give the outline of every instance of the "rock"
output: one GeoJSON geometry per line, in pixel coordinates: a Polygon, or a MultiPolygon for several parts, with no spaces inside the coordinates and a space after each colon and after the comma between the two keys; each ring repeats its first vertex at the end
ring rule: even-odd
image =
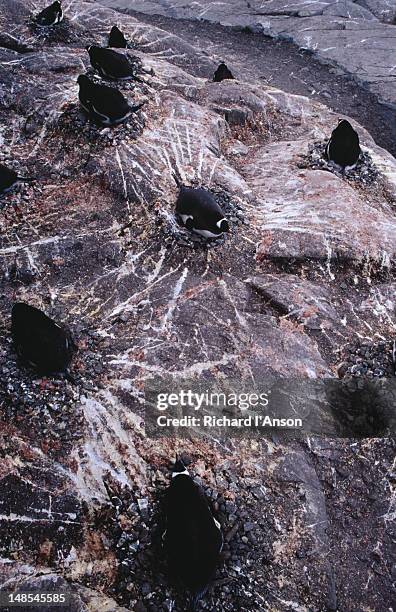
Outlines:
{"type": "Polygon", "coordinates": [[[395,263],[393,195],[396,162],[356,124],[379,175],[369,186],[359,177],[340,176],[331,168],[318,168],[306,157],[312,144],[325,141],[338,116],[309,98],[292,95],[256,79],[245,81],[240,65],[235,66],[239,81],[217,84],[206,80],[217,60],[217,52],[196,43],[193,23],[189,42],[128,15],[119,14],[96,3],[72,2],[62,27],[40,34],[30,20],[30,5],[7,0],[2,3],[1,95],[1,159],[40,179],[1,198],[0,466],[1,583],[17,588],[26,580],[42,589],[45,579],[72,586],[74,610],[186,609],[187,594],[168,580],[160,542],[163,529],[162,494],[170,479],[169,462],[184,450],[192,474],[205,490],[225,534],[225,563],[219,565],[218,582],[205,598],[206,609],[253,610],[265,604],[277,610],[281,598],[309,610],[323,610],[334,597],[334,571],[340,608],[392,606],[390,585],[379,574],[367,579],[368,564],[355,554],[381,540],[390,550],[388,474],[392,474],[392,448],[384,439],[362,443],[321,436],[321,451],[309,437],[289,441],[282,437],[221,440],[214,436],[150,439],[145,431],[144,393],[151,380],[198,380],[208,388],[213,384],[265,384],[267,376],[302,381],[333,378],[340,360],[348,365],[344,380],[354,384],[385,368],[385,357],[393,336],[395,322],[392,269],[395,263]],[[139,114],[114,130],[96,126],[79,110],[75,77],[88,66],[84,46],[93,40],[103,45],[115,20],[136,48],[145,83],[119,84],[128,99],[147,101],[139,114]],[[18,362],[9,333],[11,307],[15,299],[30,302],[71,327],[80,348],[72,367],[76,383],[54,377],[41,378],[18,362]],[[183,182],[209,188],[230,221],[231,231],[218,242],[192,237],[173,217],[178,188],[172,175],[177,170],[183,182]],[[349,467],[349,484],[360,482],[360,489],[343,490],[344,482],[332,469],[335,461],[349,467]],[[368,481],[384,483],[381,496],[361,478],[361,457],[368,481]],[[246,123],[227,122],[222,108],[246,123]],[[359,376],[347,378],[354,365],[359,376]],[[354,526],[368,541],[355,537],[354,526]]]}
{"type": "MultiPolygon", "coordinates": [[[[33,567],[15,563],[10,563],[7,568],[6,574],[8,579],[7,586],[7,592],[11,592],[15,594],[28,592],[35,594],[47,593],[58,594],[64,594],[66,598],[66,604],[56,606],[60,612],[86,612],[95,610],[99,612],[126,612],[127,608],[120,606],[113,600],[103,595],[81,586],[72,589],[67,581],[61,577],[48,571],[43,575],[38,577],[34,575],[35,571],[33,567]]],[[[41,603],[40,608],[43,612],[51,612],[54,608],[53,604],[46,605],[41,603]]],[[[32,606],[24,605],[24,611],[29,612],[33,612],[37,610],[37,606],[32,606]]],[[[2,569],[0,569],[0,576],[2,576],[2,569]]]]}
{"type": "Polygon", "coordinates": [[[309,329],[329,328],[333,325],[337,325],[339,317],[335,309],[330,302],[331,298],[325,287],[319,287],[317,283],[312,283],[306,280],[293,275],[278,275],[275,277],[268,275],[251,278],[249,282],[263,297],[268,299],[273,307],[278,310],[280,314],[289,316],[296,319],[309,329]]]}
{"type": "Polygon", "coordinates": [[[258,207],[256,211],[257,224],[261,218],[262,242],[258,249],[258,256],[261,260],[298,258],[331,261],[336,259],[358,261],[365,257],[367,253],[381,266],[384,251],[393,260],[395,255],[396,233],[391,207],[386,207],[382,210],[377,209],[350,187],[344,185],[342,203],[337,196],[341,180],[328,172],[304,170],[299,170],[295,164],[295,157],[305,149],[305,143],[298,142],[285,149],[284,144],[275,143],[258,149],[245,170],[245,178],[248,182],[252,181],[253,192],[260,202],[265,203],[264,208],[258,207]],[[367,222],[368,217],[374,222],[377,229],[368,228],[367,222]],[[270,169],[272,163],[276,163],[277,171],[275,175],[270,169]],[[345,206],[349,214],[345,216],[345,206]]]}
{"type": "Polygon", "coordinates": [[[136,501],[138,501],[138,506],[142,517],[146,517],[148,513],[149,504],[147,498],[140,498],[136,501]]]}
{"type": "MultiPolygon", "coordinates": [[[[302,6],[300,2],[285,3],[284,0],[271,0],[264,4],[258,0],[251,0],[246,8],[237,0],[232,0],[225,5],[206,1],[196,5],[177,0],[169,7],[160,0],[142,0],[134,5],[134,10],[149,14],[158,14],[176,18],[200,19],[203,13],[205,20],[229,26],[246,27],[257,33],[261,33],[280,39],[290,39],[302,49],[311,52],[323,62],[337,66],[363,83],[376,95],[384,106],[393,107],[393,119],[389,119],[389,127],[394,123],[394,108],[396,97],[396,87],[392,73],[395,62],[396,34],[393,27],[396,17],[396,10],[393,4],[387,0],[367,0],[339,2],[338,0],[326,0],[322,2],[313,2],[302,6]]],[[[121,9],[131,8],[127,0],[101,0],[102,4],[121,9]]]]}

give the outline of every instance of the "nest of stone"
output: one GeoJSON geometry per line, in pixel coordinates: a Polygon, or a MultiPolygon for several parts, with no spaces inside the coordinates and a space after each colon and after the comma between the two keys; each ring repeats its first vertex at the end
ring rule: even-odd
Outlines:
{"type": "MultiPolygon", "coordinates": [[[[230,225],[230,232],[222,235],[217,238],[206,238],[186,229],[178,215],[174,212],[164,207],[162,203],[159,204],[156,210],[158,221],[165,236],[166,242],[179,244],[179,245],[195,249],[200,248],[212,248],[220,246],[226,242],[228,234],[235,234],[239,225],[247,223],[241,206],[234,201],[228,194],[219,189],[214,188],[208,190],[214,197],[217,203],[222,210],[230,225]]],[[[192,184],[193,187],[202,187],[207,189],[204,185],[192,184]]]]}
{"type": "Polygon", "coordinates": [[[394,377],[396,373],[396,365],[395,361],[396,357],[395,341],[391,340],[377,343],[361,343],[349,344],[344,347],[342,356],[343,360],[338,369],[339,378],[363,378],[367,379],[386,378],[394,377]]]}
{"type": "Polygon", "coordinates": [[[89,391],[97,390],[98,376],[103,372],[102,358],[96,349],[97,339],[94,333],[73,331],[74,338],[83,350],[77,353],[72,362],[70,370],[75,380],[75,385],[62,376],[40,376],[33,370],[20,362],[14,350],[9,330],[4,328],[0,332],[0,405],[3,417],[10,424],[18,421],[18,427],[24,428],[27,437],[36,439],[39,443],[48,444],[48,451],[64,453],[69,444],[73,444],[74,438],[80,438],[83,424],[80,411],[76,412],[76,402],[89,391]]]}
{"type": "Polygon", "coordinates": [[[55,44],[61,44],[81,42],[81,32],[76,30],[76,28],[71,24],[70,20],[66,17],[58,24],[51,26],[42,26],[38,25],[34,17],[32,17],[29,24],[29,27],[32,33],[38,41],[48,44],[54,43],[55,44]]]}
{"type": "Polygon", "coordinates": [[[153,71],[150,72],[144,69],[143,64],[140,58],[136,56],[127,54],[126,56],[128,59],[134,75],[134,76],[144,81],[142,82],[132,79],[122,79],[118,80],[102,78],[97,74],[93,68],[89,67],[86,73],[89,78],[94,82],[125,91],[134,91],[138,85],[145,95],[149,92],[147,84],[142,77],[153,74],[153,71]]]}
{"type": "Polygon", "coordinates": [[[343,169],[332,161],[327,160],[325,151],[328,142],[318,141],[310,145],[308,155],[302,156],[303,162],[299,167],[317,169],[328,171],[339,177],[358,184],[362,186],[369,186],[375,184],[379,180],[380,174],[368,152],[362,151],[355,167],[351,169],[343,169]]]}
{"type": "MultiPolygon", "coordinates": [[[[148,476],[151,480],[154,495],[143,497],[139,490],[121,486],[108,475],[104,482],[112,505],[95,518],[100,530],[105,529],[118,562],[118,576],[108,593],[120,604],[137,611],[187,609],[189,599],[186,589],[169,575],[162,543],[162,534],[165,528],[163,496],[170,480],[169,468],[162,466],[155,472],[149,471],[148,476]]],[[[257,487],[252,491],[241,485],[241,479],[227,471],[213,466],[214,472],[219,474],[226,484],[223,493],[210,487],[205,481],[194,473],[194,464],[192,470],[195,482],[202,487],[213,513],[221,524],[224,536],[224,543],[220,561],[214,580],[199,607],[206,610],[223,610],[229,600],[236,601],[246,609],[252,609],[257,602],[243,595],[250,581],[240,569],[247,556],[259,565],[272,558],[272,529],[257,531],[257,515],[252,516],[252,500],[263,498],[262,488],[257,487]],[[238,493],[234,502],[227,499],[227,487],[238,493]]],[[[182,454],[183,460],[189,463],[182,454]]]]}
{"type": "MultiPolygon", "coordinates": [[[[37,183],[18,183],[12,187],[11,191],[5,194],[0,197],[0,211],[3,215],[4,227],[11,227],[23,219],[24,210],[26,206],[32,199],[37,191],[37,183]]],[[[5,239],[5,234],[2,234],[0,238],[5,239]]]]}
{"type": "Polygon", "coordinates": [[[104,126],[93,119],[83,110],[79,104],[72,104],[66,108],[60,117],[55,128],[55,132],[59,132],[72,138],[89,143],[90,147],[95,146],[101,148],[116,146],[126,140],[137,139],[143,132],[145,125],[144,119],[140,111],[131,114],[129,118],[122,124],[115,126],[104,126]]]}
{"type": "MultiPolygon", "coordinates": [[[[28,200],[33,192],[35,187],[35,182],[21,182],[15,184],[10,191],[0,196],[0,212],[9,205],[21,204],[24,201],[28,200]]],[[[18,163],[14,163],[18,160],[13,159],[12,155],[9,153],[4,155],[0,153],[0,162],[16,171],[18,175],[28,177],[34,174],[24,166],[18,163]]]]}

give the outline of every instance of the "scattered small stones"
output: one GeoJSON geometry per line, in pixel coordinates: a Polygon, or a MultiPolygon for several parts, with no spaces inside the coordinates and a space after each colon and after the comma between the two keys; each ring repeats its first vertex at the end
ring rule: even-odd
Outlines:
{"type": "Polygon", "coordinates": [[[343,353],[343,361],[338,368],[338,375],[342,380],[342,384],[329,384],[327,394],[331,410],[338,424],[340,435],[344,437],[361,437],[365,438],[386,436],[395,431],[396,421],[396,389],[394,347],[393,341],[386,342],[350,344],[345,347],[343,353]]]}
{"type": "Polygon", "coordinates": [[[95,370],[98,364],[103,360],[102,356],[95,352],[95,339],[83,333],[72,335],[78,344],[84,347],[73,359],[70,370],[75,381],[75,385],[62,376],[42,377],[18,361],[7,329],[0,331],[0,405],[2,419],[9,424],[16,422],[27,437],[43,447],[48,455],[57,456],[57,452],[63,455],[74,443],[84,435],[84,421],[82,411],[78,409],[79,402],[84,395],[97,389],[98,377],[95,370]]]}
{"type": "Polygon", "coordinates": [[[97,123],[82,110],[78,103],[71,104],[65,109],[53,131],[53,136],[55,136],[60,132],[64,135],[69,135],[75,140],[78,133],[78,140],[89,143],[91,152],[96,148],[103,148],[116,146],[126,140],[136,139],[142,133],[145,124],[141,112],[133,113],[124,123],[114,127],[106,127],[97,123]]]}
{"type": "Polygon", "coordinates": [[[371,379],[389,377],[395,376],[395,368],[394,345],[393,341],[386,341],[377,343],[369,343],[349,344],[344,347],[343,354],[343,361],[339,366],[338,371],[340,378],[348,377],[357,378],[366,378],[371,379]]]}

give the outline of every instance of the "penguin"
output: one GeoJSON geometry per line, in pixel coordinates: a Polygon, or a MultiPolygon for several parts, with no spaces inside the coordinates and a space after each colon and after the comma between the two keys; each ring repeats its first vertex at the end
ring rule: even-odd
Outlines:
{"type": "Polygon", "coordinates": [[[356,165],[361,152],[358,133],[353,128],[349,121],[344,119],[339,121],[338,125],[333,131],[326,147],[326,156],[328,160],[334,162],[345,169],[352,168],[356,165]]]}
{"type": "Polygon", "coordinates": [[[100,47],[93,45],[85,47],[89,55],[91,64],[93,67],[102,77],[117,80],[133,79],[142,83],[142,80],[135,76],[132,66],[127,56],[110,49],[100,47]]]}
{"type": "Polygon", "coordinates": [[[16,351],[21,360],[33,367],[39,373],[43,375],[62,373],[71,378],[67,370],[76,348],[72,338],[70,332],[59,325],[40,310],[28,304],[20,302],[13,305],[12,312],[11,334],[16,351]]]}
{"type": "Polygon", "coordinates": [[[111,29],[108,42],[108,47],[117,48],[127,48],[128,45],[123,33],[121,31],[115,24],[111,29]]]}
{"type": "Polygon", "coordinates": [[[229,232],[229,221],[225,218],[222,210],[211,193],[203,188],[198,188],[186,187],[180,184],[180,190],[176,205],[176,212],[187,229],[207,238],[217,238],[225,232],[229,232]]]}
{"type": "Polygon", "coordinates": [[[108,86],[92,82],[86,75],[80,75],[77,80],[79,87],[79,99],[82,106],[94,119],[107,126],[113,126],[121,123],[127,119],[131,113],[136,112],[144,105],[144,102],[134,106],[130,106],[128,102],[121,92],[108,86]]]}
{"type": "Polygon", "coordinates": [[[18,182],[30,182],[34,180],[31,178],[18,176],[18,174],[13,170],[2,164],[0,164],[0,197],[12,189],[18,182]]]}
{"type": "Polygon", "coordinates": [[[165,496],[165,509],[166,529],[162,537],[165,551],[168,558],[170,573],[179,579],[191,593],[191,609],[195,610],[196,606],[207,590],[210,582],[215,574],[223,544],[223,538],[220,525],[213,516],[203,492],[194,482],[182,460],[177,457],[172,472],[172,479],[165,496]]]}
{"type": "Polygon", "coordinates": [[[224,62],[222,62],[215,71],[213,79],[214,82],[220,82],[227,79],[233,79],[235,78],[224,62]]]}
{"type": "Polygon", "coordinates": [[[59,24],[63,19],[63,12],[62,7],[60,1],[56,0],[55,2],[41,11],[36,17],[36,23],[41,26],[51,26],[59,24]]]}

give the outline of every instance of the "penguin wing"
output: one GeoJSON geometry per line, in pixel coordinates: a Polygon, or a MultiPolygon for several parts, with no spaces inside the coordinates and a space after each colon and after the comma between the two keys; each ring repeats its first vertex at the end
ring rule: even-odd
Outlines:
{"type": "Polygon", "coordinates": [[[113,88],[99,85],[94,97],[92,100],[94,111],[103,116],[115,120],[126,115],[129,111],[129,106],[128,102],[121,92],[113,88]]]}
{"type": "Polygon", "coordinates": [[[182,188],[179,195],[176,205],[176,211],[182,219],[185,226],[191,230],[208,231],[215,235],[220,232],[217,225],[220,220],[224,218],[223,212],[211,194],[202,189],[182,188]]]}
{"type": "Polygon", "coordinates": [[[176,203],[176,212],[181,215],[189,215],[193,216],[197,206],[196,198],[194,197],[193,190],[189,188],[181,187],[176,203]]]}
{"type": "Polygon", "coordinates": [[[132,76],[132,69],[128,60],[125,56],[109,49],[101,49],[99,59],[101,67],[106,76],[118,78],[124,78],[128,76],[132,76]]]}
{"type": "Polygon", "coordinates": [[[343,165],[344,161],[345,150],[345,146],[343,144],[334,132],[333,132],[331,137],[326,148],[326,151],[328,160],[340,165],[343,165]]]}
{"type": "Polygon", "coordinates": [[[36,19],[37,23],[42,24],[42,25],[47,24],[51,16],[51,7],[47,7],[41,11],[36,17],[36,19]]]}
{"type": "Polygon", "coordinates": [[[354,130],[350,136],[347,143],[347,149],[348,165],[355,164],[357,162],[361,152],[358,135],[354,130]]]}
{"type": "Polygon", "coordinates": [[[12,319],[12,336],[17,351],[21,358],[45,372],[53,372],[64,371],[70,362],[75,349],[70,333],[39,310],[31,308],[25,308],[22,314],[12,319]]]}
{"type": "Polygon", "coordinates": [[[79,99],[81,104],[85,110],[89,113],[93,112],[92,99],[92,94],[90,94],[88,90],[82,90],[80,87],[79,95],[79,99]]]}
{"type": "Polygon", "coordinates": [[[206,230],[215,234],[217,233],[221,233],[218,224],[221,220],[225,218],[223,214],[216,211],[209,210],[205,211],[200,211],[199,214],[195,214],[191,223],[192,227],[196,230],[200,230],[204,231],[206,230]]]}
{"type": "Polygon", "coordinates": [[[186,514],[183,518],[168,525],[165,538],[165,544],[171,568],[192,591],[196,593],[203,591],[213,576],[217,565],[222,545],[222,538],[221,533],[215,525],[213,518],[209,515],[205,518],[186,514]]]}
{"type": "Polygon", "coordinates": [[[222,535],[215,523],[206,498],[197,486],[179,476],[172,484],[168,491],[166,508],[167,512],[167,523],[164,543],[172,570],[176,573],[191,590],[196,593],[202,591],[211,578],[215,570],[222,545],[222,535]]]}
{"type": "Polygon", "coordinates": [[[11,187],[18,179],[17,173],[3,165],[0,165],[0,191],[3,191],[11,187]]]}
{"type": "Polygon", "coordinates": [[[72,353],[68,335],[62,327],[51,321],[51,324],[45,325],[36,330],[36,339],[39,333],[40,335],[38,346],[41,352],[39,365],[46,371],[53,372],[64,371],[70,363],[72,353]]]}
{"type": "Polygon", "coordinates": [[[325,150],[325,154],[327,159],[330,160],[330,151],[331,139],[330,137],[326,145],[325,150]]]}
{"type": "Polygon", "coordinates": [[[58,17],[59,12],[54,4],[53,4],[43,9],[37,16],[35,21],[41,25],[52,25],[57,23],[58,17]]]}

